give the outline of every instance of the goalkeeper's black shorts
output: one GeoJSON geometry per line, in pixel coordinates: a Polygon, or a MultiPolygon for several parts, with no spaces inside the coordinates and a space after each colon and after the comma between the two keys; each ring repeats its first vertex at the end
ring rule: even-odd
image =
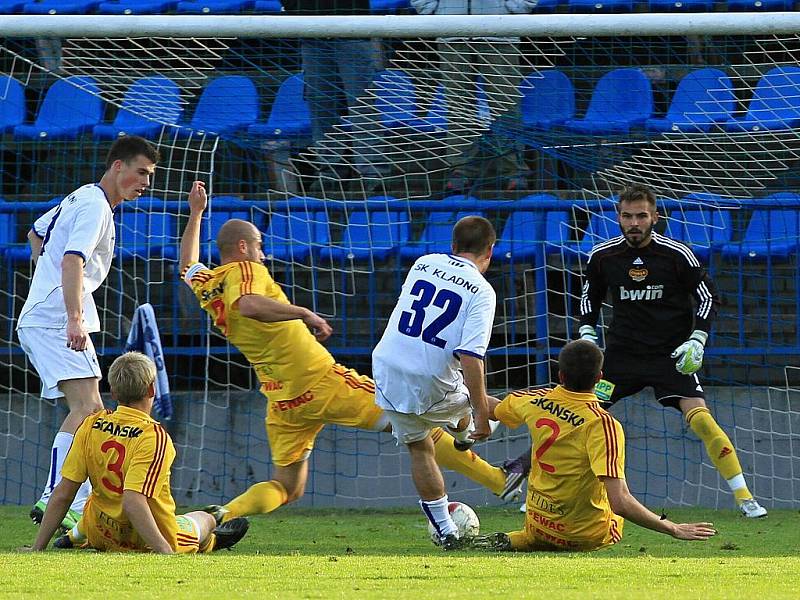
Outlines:
{"type": "Polygon", "coordinates": [[[680,398],[705,398],[704,391],[697,374],[683,375],[675,369],[676,360],[668,356],[631,354],[612,349],[606,351],[603,367],[603,379],[614,385],[609,401],[605,403],[608,407],[621,399],[635,394],[646,387],[652,387],[658,402],[662,405],[679,409],[680,398]]]}

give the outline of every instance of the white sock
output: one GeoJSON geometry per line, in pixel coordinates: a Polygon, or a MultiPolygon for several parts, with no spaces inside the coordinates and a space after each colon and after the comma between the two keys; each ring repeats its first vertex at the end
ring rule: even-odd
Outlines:
{"type": "Polygon", "coordinates": [[[84,510],[84,506],[92,490],[91,482],[88,478],[80,487],[70,508],[72,510],[82,515],[84,510]]]}
{"type": "Polygon", "coordinates": [[[70,537],[73,543],[80,543],[86,540],[86,536],[81,533],[77,525],[75,525],[69,532],[70,537]]]}
{"type": "Polygon", "coordinates": [[[440,538],[450,534],[458,535],[458,530],[450,515],[448,508],[449,501],[447,495],[439,499],[432,501],[426,501],[420,500],[419,502],[423,512],[436,530],[440,538]]]}
{"type": "Polygon", "coordinates": [[[40,499],[42,502],[47,503],[55,487],[61,481],[61,472],[63,464],[73,440],[74,435],[66,432],[58,432],[54,439],[51,451],[50,469],[45,487],[40,499]]]}
{"type": "Polygon", "coordinates": [[[746,481],[741,473],[727,480],[727,482],[732,492],[742,488],[747,488],[746,481]]]}

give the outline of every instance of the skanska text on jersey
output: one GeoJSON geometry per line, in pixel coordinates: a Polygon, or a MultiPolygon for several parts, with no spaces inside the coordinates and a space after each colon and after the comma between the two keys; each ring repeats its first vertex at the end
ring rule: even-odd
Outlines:
{"type": "Polygon", "coordinates": [[[533,406],[537,406],[550,413],[562,420],[569,423],[575,427],[579,427],[585,422],[585,418],[576,414],[571,410],[564,407],[545,396],[541,396],[535,398],[530,401],[533,406]]]}
{"type": "Polygon", "coordinates": [[[93,429],[97,429],[115,436],[131,438],[138,438],[143,432],[142,428],[128,425],[121,425],[112,421],[108,421],[102,418],[98,418],[92,426],[93,429]]]}
{"type": "MultiPolygon", "coordinates": [[[[458,275],[450,273],[440,268],[433,268],[429,270],[430,265],[423,263],[417,263],[413,271],[420,271],[429,274],[430,276],[438,278],[444,281],[452,283],[457,286],[462,287],[473,294],[477,293],[480,289],[478,285],[458,275]]],[[[451,263],[457,266],[463,266],[457,263],[451,263]]]]}

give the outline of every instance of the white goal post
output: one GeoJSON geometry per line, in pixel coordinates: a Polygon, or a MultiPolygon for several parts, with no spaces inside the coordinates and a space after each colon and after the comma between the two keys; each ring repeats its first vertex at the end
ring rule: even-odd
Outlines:
{"type": "Polygon", "coordinates": [[[356,38],[371,37],[396,38],[481,37],[490,33],[494,36],[563,37],[590,36],[598,37],[672,35],[755,35],[790,34],[800,31],[800,12],[766,12],[762,13],[686,13],[612,14],[548,15],[381,15],[352,17],[346,16],[307,16],[225,15],[203,16],[157,15],[45,15],[36,17],[15,15],[0,15],[0,29],[6,37],[128,37],[163,36],[198,38],[211,37],[290,38],[356,38]]]}

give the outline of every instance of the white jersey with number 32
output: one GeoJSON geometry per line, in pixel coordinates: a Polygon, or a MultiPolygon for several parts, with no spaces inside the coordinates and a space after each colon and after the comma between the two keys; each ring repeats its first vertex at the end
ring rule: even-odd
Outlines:
{"type": "Polygon", "coordinates": [[[32,228],[43,241],[41,253],[37,261],[29,293],[18,320],[17,328],[30,327],[61,328],[66,326],[67,318],[62,286],[62,260],[65,254],[74,254],[82,257],[84,262],[83,285],[83,302],[84,324],[88,332],[100,331],[100,324],[92,293],[102,284],[109,272],[114,253],[115,231],[112,210],[104,192],[98,184],[89,184],[81,187],[69,195],[58,205],[36,220],[32,228]]]}
{"type": "Polygon", "coordinates": [[[447,405],[448,399],[453,393],[465,393],[466,389],[459,367],[459,356],[464,354],[483,358],[487,350],[494,318],[496,297],[494,291],[473,262],[465,258],[444,254],[431,254],[419,258],[410,269],[384,334],[373,352],[373,374],[376,384],[376,404],[382,408],[408,414],[421,414],[447,405]]]}

